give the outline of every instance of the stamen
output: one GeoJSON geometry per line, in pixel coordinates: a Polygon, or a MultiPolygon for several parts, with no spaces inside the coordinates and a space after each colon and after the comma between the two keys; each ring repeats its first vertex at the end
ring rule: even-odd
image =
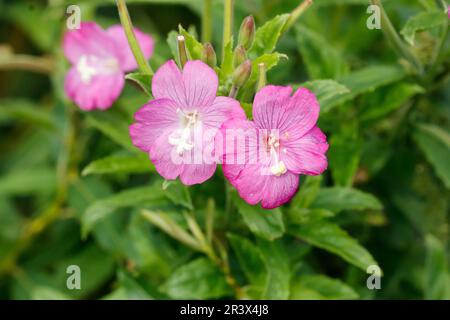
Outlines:
{"type": "Polygon", "coordinates": [[[197,110],[191,113],[185,114],[181,109],[177,109],[177,113],[183,114],[185,122],[185,127],[181,129],[176,130],[169,136],[168,140],[169,144],[170,144],[176,147],[176,151],[180,156],[186,151],[191,151],[194,147],[194,143],[190,139],[191,132],[191,128],[196,124],[197,120],[197,110]]]}
{"type": "Polygon", "coordinates": [[[280,176],[288,171],[287,170],[287,169],[284,163],[284,162],[279,160],[277,151],[280,146],[279,140],[276,137],[272,132],[268,137],[267,142],[268,146],[270,150],[270,154],[274,161],[274,166],[273,164],[270,168],[271,173],[276,176],[280,176]]]}

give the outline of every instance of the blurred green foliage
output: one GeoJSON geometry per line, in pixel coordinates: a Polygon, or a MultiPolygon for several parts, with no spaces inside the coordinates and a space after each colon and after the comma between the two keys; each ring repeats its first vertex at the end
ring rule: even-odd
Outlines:
{"type": "MultiPolygon", "coordinates": [[[[368,0],[317,0],[286,34],[281,32],[289,14],[298,4],[299,0],[258,0],[236,1],[234,36],[246,14],[253,14],[259,28],[255,46],[250,50],[254,71],[262,60],[267,65],[269,83],[308,87],[315,92],[321,103],[320,126],[329,136],[329,170],[319,177],[301,177],[301,188],[290,204],[271,211],[248,205],[230,189],[228,203],[222,173],[203,184],[187,188],[176,182],[165,182],[158,176],[147,157],[132,146],[127,129],[133,114],[149,98],[132,82],[147,82],[138,73],[131,76],[119,100],[106,112],[81,112],[64,95],[62,83],[68,65],[61,52],[61,37],[65,30],[65,9],[72,1],[3,1],[0,7],[0,299],[166,299],[173,298],[356,299],[450,299],[449,259],[450,145],[450,45],[441,0],[384,1],[385,9],[408,49],[418,56],[425,69],[424,74],[414,74],[406,61],[396,54],[380,30],[369,30],[366,26],[368,0]],[[378,264],[383,271],[380,290],[368,290],[366,267],[378,264]],[[77,264],[81,270],[81,290],[67,290],[66,267],[77,264]],[[11,61],[19,57],[32,60],[29,67],[11,68],[11,61]]],[[[200,48],[195,36],[201,25],[202,0],[128,0],[133,23],[156,39],[156,49],[150,62],[154,70],[177,52],[174,40],[178,30],[186,36],[190,56],[198,58],[200,48]]],[[[106,27],[119,21],[114,0],[79,1],[83,21],[93,20],[106,27]]],[[[213,42],[219,54],[223,19],[222,0],[213,2],[213,42]]],[[[232,44],[226,47],[220,71],[221,90],[227,92],[232,71],[232,44]]],[[[240,98],[251,109],[252,96],[243,89],[240,98]]],[[[250,90],[257,80],[255,71],[247,85],[250,90]]]]}

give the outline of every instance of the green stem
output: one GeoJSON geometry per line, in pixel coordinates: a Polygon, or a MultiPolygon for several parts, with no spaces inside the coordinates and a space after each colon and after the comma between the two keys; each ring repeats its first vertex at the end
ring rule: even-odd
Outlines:
{"type": "Polygon", "coordinates": [[[13,54],[4,56],[0,54],[0,70],[22,70],[45,74],[51,74],[54,70],[54,62],[51,58],[43,57],[37,57],[26,55],[21,54],[15,55],[13,54]]]}
{"type": "Polygon", "coordinates": [[[400,37],[394,27],[385,11],[383,6],[380,0],[371,0],[372,4],[376,5],[380,8],[381,16],[382,30],[386,37],[390,42],[397,54],[402,57],[406,59],[412,66],[419,75],[423,74],[423,66],[421,62],[418,58],[406,45],[400,37]]]}
{"type": "Polygon", "coordinates": [[[129,15],[125,0],[116,0],[121,23],[125,31],[126,36],[131,49],[141,72],[145,74],[153,75],[153,71],[144,56],[138,42],[133,30],[133,26],[129,15]]]}
{"type": "Polygon", "coordinates": [[[297,8],[293,10],[289,17],[284,27],[283,28],[281,33],[283,33],[289,30],[295,23],[302,14],[313,4],[313,0],[304,0],[297,8]]]}
{"type": "Polygon", "coordinates": [[[204,0],[203,8],[202,21],[202,41],[203,43],[207,42],[211,42],[212,36],[212,0],[204,0]]]}
{"type": "Polygon", "coordinates": [[[224,21],[222,51],[222,61],[223,61],[225,54],[225,49],[227,45],[230,41],[232,36],[233,21],[234,11],[233,13],[234,4],[234,0],[225,0],[224,7],[224,21]]]}

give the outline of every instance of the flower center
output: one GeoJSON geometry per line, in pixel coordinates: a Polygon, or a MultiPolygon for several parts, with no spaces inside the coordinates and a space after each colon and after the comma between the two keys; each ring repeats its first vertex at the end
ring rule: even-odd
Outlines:
{"type": "Polygon", "coordinates": [[[267,146],[269,150],[271,158],[271,163],[273,163],[274,164],[270,167],[270,171],[273,175],[277,176],[280,176],[287,172],[287,169],[283,161],[280,161],[278,157],[278,152],[280,145],[278,138],[272,133],[268,136],[267,141],[267,146]]]}
{"type": "Polygon", "coordinates": [[[104,74],[113,73],[117,71],[119,67],[117,59],[114,58],[100,59],[95,56],[86,55],[82,55],[79,60],[76,66],[77,72],[79,73],[81,80],[84,84],[89,84],[94,76],[100,74],[104,74]]]}
{"type": "Polygon", "coordinates": [[[169,136],[168,140],[169,144],[170,144],[176,147],[176,152],[181,156],[185,151],[189,151],[193,149],[194,145],[191,139],[191,129],[194,127],[198,120],[198,114],[196,110],[185,114],[181,109],[178,109],[177,112],[183,114],[181,122],[182,124],[182,128],[175,131],[169,136]]]}

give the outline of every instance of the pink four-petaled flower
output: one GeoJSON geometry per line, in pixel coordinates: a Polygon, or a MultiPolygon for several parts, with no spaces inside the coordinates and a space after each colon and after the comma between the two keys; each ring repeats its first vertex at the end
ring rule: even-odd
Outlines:
{"type": "MultiPolygon", "coordinates": [[[[119,25],[113,25],[105,31],[99,26],[91,21],[80,24],[80,29],[66,32],[63,43],[64,54],[72,65],[65,79],[65,91],[69,98],[77,104],[82,110],[108,109],[121,93],[125,82],[124,73],[137,68],[137,64],[129,46],[123,28],[119,25]]],[[[145,57],[149,59],[153,52],[154,43],[152,37],[134,29],[135,34],[145,57]]]]}

